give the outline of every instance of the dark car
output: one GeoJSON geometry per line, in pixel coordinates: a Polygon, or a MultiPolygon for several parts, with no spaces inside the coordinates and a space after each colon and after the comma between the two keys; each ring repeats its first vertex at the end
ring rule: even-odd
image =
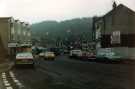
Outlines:
{"type": "Polygon", "coordinates": [[[54,48],[50,48],[50,50],[52,53],[53,51],[56,56],[63,54],[62,53],[62,52],[61,48],[56,47],[54,48]]]}
{"type": "Polygon", "coordinates": [[[81,59],[85,60],[89,60],[94,61],[96,59],[96,55],[92,52],[83,52],[81,58],[81,59]]]}

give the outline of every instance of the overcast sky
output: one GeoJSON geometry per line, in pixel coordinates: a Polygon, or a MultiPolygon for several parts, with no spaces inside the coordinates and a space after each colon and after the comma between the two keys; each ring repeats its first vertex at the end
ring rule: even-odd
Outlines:
{"type": "MultiPolygon", "coordinates": [[[[0,16],[12,16],[16,19],[19,19],[23,21],[27,21],[28,22],[33,23],[45,20],[55,20],[59,21],[69,19],[80,17],[90,17],[96,15],[102,15],[106,13],[110,10],[112,9],[112,4],[113,0],[0,0],[0,16]]],[[[119,4],[121,3],[129,7],[130,8],[135,11],[135,0],[116,0],[117,4],[119,4]]]]}

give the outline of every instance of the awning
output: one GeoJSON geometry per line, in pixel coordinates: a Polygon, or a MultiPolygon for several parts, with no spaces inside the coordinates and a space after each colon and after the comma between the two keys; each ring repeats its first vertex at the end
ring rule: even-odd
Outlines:
{"type": "Polygon", "coordinates": [[[17,47],[18,45],[18,43],[8,43],[8,47],[17,47]]]}

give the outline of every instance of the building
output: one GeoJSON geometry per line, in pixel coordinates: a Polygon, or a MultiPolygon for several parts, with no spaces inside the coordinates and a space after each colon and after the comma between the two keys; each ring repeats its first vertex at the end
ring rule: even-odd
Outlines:
{"type": "Polygon", "coordinates": [[[18,50],[16,49],[19,48],[21,49],[23,44],[27,44],[27,46],[31,46],[31,34],[30,25],[27,23],[22,22],[11,17],[0,17],[0,44],[1,46],[0,51],[3,50],[5,50],[3,51],[7,54],[5,55],[15,55],[18,50]]]}
{"type": "Polygon", "coordinates": [[[21,45],[31,44],[31,32],[30,25],[27,23],[21,22],[21,26],[20,39],[21,37],[20,41],[21,45]]]}
{"type": "Polygon", "coordinates": [[[103,16],[95,20],[93,26],[94,24],[94,37],[95,35],[94,39],[96,43],[96,47],[97,51],[101,49],[103,49],[105,50],[109,48],[114,52],[118,54],[119,55],[123,56],[124,58],[131,59],[135,59],[135,12],[124,5],[122,4],[121,4],[117,6],[114,2],[113,7],[113,9],[109,12],[103,16]]]}

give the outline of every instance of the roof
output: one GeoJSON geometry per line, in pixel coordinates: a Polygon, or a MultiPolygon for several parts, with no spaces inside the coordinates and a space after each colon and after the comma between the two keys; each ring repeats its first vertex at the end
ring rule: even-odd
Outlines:
{"type": "Polygon", "coordinates": [[[10,19],[14,17],[12,17],[0,17],[0,19],[10,19]]]}
{"type": "Polygon", "coordinates": [[[102,17],[109,15],[110,14],[111,14],[118,9],[124,8],[125,9],[126,9],[134,14],[135,14],[135,11],[132,10],[126,6],[122,4],[118,5],[115,9],[113,9],[102,17]]]}
{"type": "Polygon", "coordinates": [[[126,9],[130,12],[135,15],[135,11],[122,4],[119,4],[118,6],[107,13],[103,16],[102,16],[95,20],[98,21],[107,16],[111,14],[115,11],[122,8],[126,9]]]}

